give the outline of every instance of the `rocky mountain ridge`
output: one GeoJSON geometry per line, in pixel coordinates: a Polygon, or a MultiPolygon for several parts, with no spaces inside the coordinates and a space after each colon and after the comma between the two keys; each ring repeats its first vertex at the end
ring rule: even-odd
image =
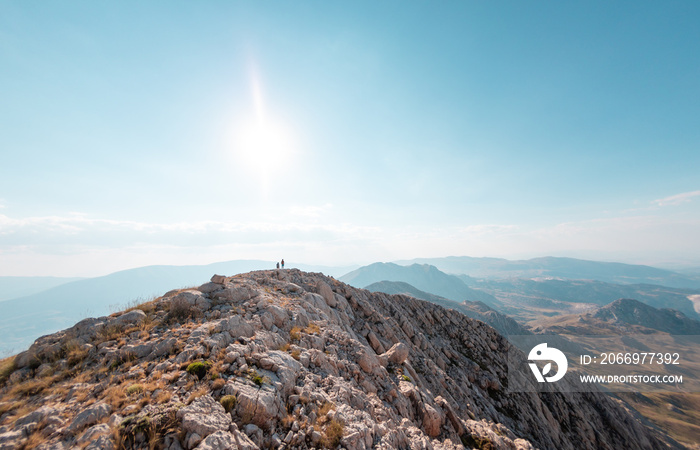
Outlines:
{"type": "Polygon", "coordinates": [[[487,305],[479,301],[464,301],[460,303],[435,295],[420,290],[405,282],[385,281],[381,281],[366,286],[366,289],[372,292],[382,292],[388,294],[403,294],[434,303],[448,309],[454,309],[466,315],[471,318],[482,321],[495,329],[503,336],[532,334],[530,331],[511,318],[494,310],[487,305]]]}
{"type": "Polygon", "coordinates": [[[21,448],[56,449],[79,447],[90,449],[143,448],[182,449],[271,448],[422,449],[483,448],[512,449],[645,449],[664,448],[673,443],[642,425],[640,421],[605,395],[594,393],[510,393],[507,389],[506,353],[511,345],[491,327],[456,312],[407,296],[382,294],[353,288],[326,276],[291,270],[250,272],[232,277],[217,276],[197,289],[176,290],[130,310],[107,317],[85,319],[70,329],[40,338],[27,350],[0,366],[0,449],[21,448]]]}

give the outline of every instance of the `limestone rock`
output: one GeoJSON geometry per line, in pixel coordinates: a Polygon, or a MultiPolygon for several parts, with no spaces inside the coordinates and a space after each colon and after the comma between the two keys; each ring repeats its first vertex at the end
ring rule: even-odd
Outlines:
{"type": "Polygon", "coordinates": [[[206,437],[196,448],[198,450],[227,450],[231,449],[248,450],[257,450],[260,448],[252,442],[246,435],[236,430],[235,432],[218,431],[206,437]]]}
{"type": "Polygon", "coordinates": [[[111,434],[111,428],[106,424],[98,424],[100,425],[95,425],[86,430],[80,437],[77,442],[81,444],[89,443],[97,440],[100,436],[105,435],[111,434]]]}
{"type": "Polygon", "coordinates": [[[95,424],[109,416],[111,412],[111,407],[107,404],[101,402],[85,409],[76,416],[67,428],[67,433],[76,433],[84,428],[95,424]]]}
{"type": "Polygon", "coordinates": [[[109,436],[103,435],[92,441],[85,447],[85,450],[115,450],[116,448],[115,444],[109,436]]]}
{"type": "Polygon", "coordinates": [[[392,296],[353,288],[329,277],[293,269],[249,272],[232,277],[218,276],[198,288],[170,291],[144,308],[112,317],[86,318],[68,330],[42,337],[14,360],[17,368],[0,387],[0,409],[6,410],[20,398],[10,392],[26,392],[20,400],[38,409],[14,416],[10,410],[0,420],[0,450],[32,445],[28,438],[38,431],[46,441],[36,448],[57,450],[77,447],[115,449],[117,440],[128,450],[155,446],[166,450],[284,448],[291,450],[320,447],[333,436],[343,449],[458,449],[462,446],[513,450],[625,448],[640,450],[676,447],[671,439],[651,430],[604,394],[560,391],[552,384],[550,393],[514,393],[503,389],[508,383],[509,342],[484,323],[404,295],[392,296]],[[209,372],[200,380],[185,371],[195,361],[210,361],[209,372]],[[170,320],[170,307],[175,299],[195,314],[170,320]],[[41,381],[54,378],[52,387],[42,389],[41,381]],[[149,442],[154,429],[160,429],[157,442],[149,442]]]}
{"type": "Polygon", "coordinates": [[[242,418],[244,422],[252,423],[263,429],[267,429],[273,425],[286,414],[281,399],[276,391],[264,385],[260,387],[239,383],[235,383],[226,387],[228,393],[236,395],[237,400],[236,413],[238,417],[242,418]]]}
{"type": "Polygon", "coordinates": [[[142,311],[138,309],[136,309],[129,312],[123,314],[113,319],[110,323],[112,325],[118,326],[135,325],[140,324],[146,318],[146,314],[142,311]]]}
{"type": "Polygon", "coordinates": [[[408,346],[400,342],[393,345],[385,354],[389,362],[399,365],[403,363],[407,358],[409,354],[409,350],[408,346]]]}
{"type": "Polygon", "coordinates": [[[213,275],[210,281],[213,283],[223,285],[227,282],[227,277],[220,275],[213,275]]]}
{"type": "Polygon", "coordinates": [[[191,405],[184,407],[177,412],[177,417],[181,420],[183,430],[191,434],[197,434],[203,438],[217,431],[227,431],[232,423],[231,417],[226,412],[224,408],[214,398],[209,395],[205,395],[196,399],[191,405]]]}
{"type": "Polygon", "coordinates": [[[255,332],[252,326],[244,319],[237,315],[233,315],[227,322],[226,327],[228,331],[232,338],[237,338],[241,336],[246,337],[253,336],[255,332]]]}

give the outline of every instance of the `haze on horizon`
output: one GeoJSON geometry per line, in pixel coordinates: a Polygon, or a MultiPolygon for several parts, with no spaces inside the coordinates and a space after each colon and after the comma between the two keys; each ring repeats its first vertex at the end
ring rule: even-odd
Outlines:
{"type": "Polygon", "coordinates": [[[551,255],[675,267],[700,266],[700,53],[699,2],[596,1],[577,4],[505,2],[444,2],[439,5],[401,2],[172,2],[8,1],[0,3],[0,98],[5,107],[0,110],[0,275],[96,276],[123,269],[154,264],[200,264],[239,259],[285,260],[333,266],[451,255],[488,256],[517,259],[551,255]]]}

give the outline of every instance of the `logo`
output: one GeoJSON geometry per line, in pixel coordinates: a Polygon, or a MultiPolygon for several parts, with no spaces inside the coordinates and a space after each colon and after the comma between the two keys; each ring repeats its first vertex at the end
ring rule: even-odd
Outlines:
{"type": "Polygon", "coordinates": [[[551,376],[545,376],[552,371],[552,363],[550,362],[545,365],[541,372],[535,363],[531,362],[528,364],[539,382],[555,382],[564,377],[568,367],[567,359],[563,352],[555,348],[548,348],[546,343],[536,345],[530,352],[527,360],[542,361],[552,361],[556,363],[557,367],[557,372],[551,376]]]}

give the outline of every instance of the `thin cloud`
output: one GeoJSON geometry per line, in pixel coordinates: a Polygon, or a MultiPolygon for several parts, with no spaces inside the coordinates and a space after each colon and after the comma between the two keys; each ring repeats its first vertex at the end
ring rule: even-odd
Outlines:
{"type": "Polygon", "coordinates": [[[660,207],[669,206],[677,206],[690,201],[695,197],[700,195],[700,190],[698,190],[674,195],[660,199],[655,200],[651,203],[653,203],[660,207]]]}
{"type": "Polygon", "coordinates": [[[516,225],[485,224],[480,224],[478,225],[472,225],[462,228],[459,232],[475,235],[495,234],[504,233],[515,232],[520,228],[516,225]]]}
{"type": "Polygon", "coordinates": [[[322,215],[327,213],[333,206],[332,204],[329,203],[319,206],[310,205],[306,206],[294,206],[289,209],[289,213],[294,216],[302,217],[307,218],[320,218],[322,215]]]}
{"type": "Polygon", "coordinates": [[[164,223],[113,220],[100,218],[91,218],[78,214],[22,218],[14,218],[0,214],[0,251],[27,247],[42,248],[82,248],[86,246],[98,248],[113,247],[118,248],[136,245],[173,245],[179,247],[215,247],[227,242],[234,242],[253,245],[280,241],[310,243],[334,241],[340,239],[358,239],[363,236],[378,234],[379,228],[342,223],[319,224],[299,221],[286,223],[262,222],[247,223],[216,221],[203,221],[164,223]]]}

